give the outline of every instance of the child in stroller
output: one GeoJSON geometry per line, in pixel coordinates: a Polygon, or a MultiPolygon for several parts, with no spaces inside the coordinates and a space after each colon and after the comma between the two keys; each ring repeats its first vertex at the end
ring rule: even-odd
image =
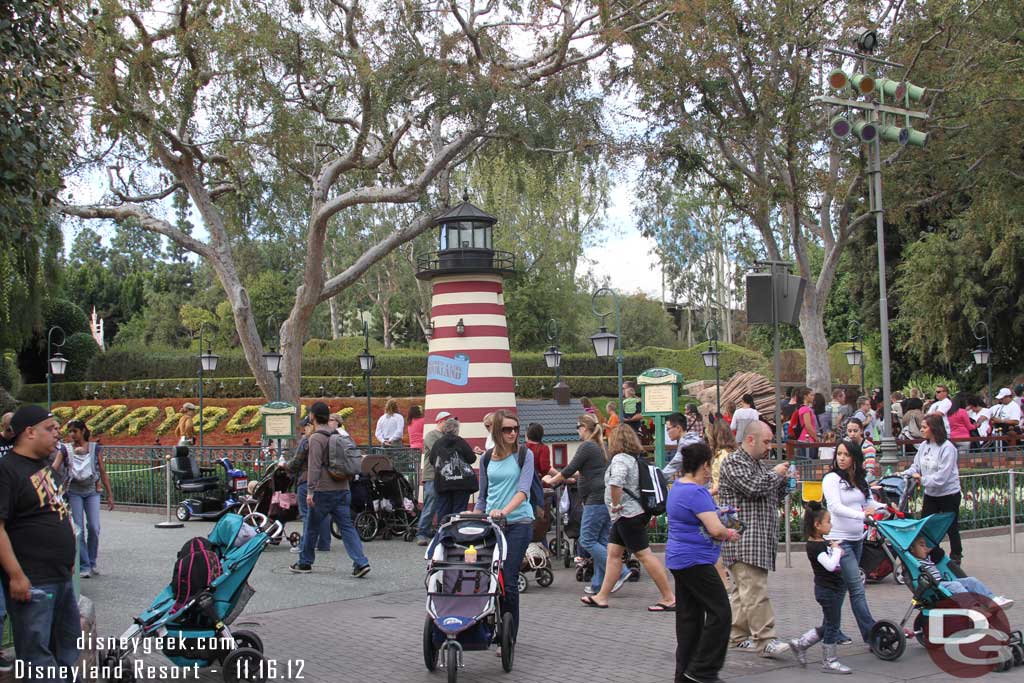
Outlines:
{"type": "Polygon", "coordinates": [[[910,550],[911,554],[918,559],[920,571],[925,574],[929,575],[937,587],[951,594],[970,593],[981,595],[990,599],[1001,609],[1006,610],[1013,606],[1014,601],[1003,596],[996,595],[980,580],[972,576],[957,577],[953,579],[946,579],[930,556],[933,549],[925,535],[921,534],[917,536],[911,545],[910,550]]]}
{"type": "Polygon", "coordinates": [[[536,582],[542,587],[548,587],[553,583],[554,575],[551,568],[550,552],[547,547],[547,535],[551,526],[553,496],[545,495],[544,514],[533,521],[533,535],[525,553],[518,577],[518,588],[520,593],[526,592],[529,588],[530,583],[527,574],[533,571],[536,582]]]}
{"type": "MultiPolygon", "coordinates": [[[[385,540],[393,536],[401,536],[406,542],[411,542],[415,536],[419,517],[419,506],[417,502],[415,489],[406,477],[394,467],[390,457],[383,455],[368,455],[363,457],[361,475],[351,483],[354,524],[361,540],[368,543],[379,535],[385,540]]],[[[336,538],[341,539],[340,530],[332,524],[331,532],[336,538]]]]}
{"type": "MultiPolygon", "coordinates": [[[[268,528],[270,522],[281,522],[281,527],[270,541],[270,545],[279,545],[284,537],[284,524],[298,519],[299,513],[296,493],[290,491],[296,480],[285,468],[274,462],[267,467],[262,477],[248,483],[248,496],[242,499],[238,512],[247,524],[257,528],[268,528]]],[[[302,535],[295,532],[289,538],[293,546],[297,544],[302,535]]]]}
{"type": "Polygon", "coordinates": [[[423,642],[424,663],[428,671],[434,671],[439,665],[447,670],[449,683],[456,682],[458,669],[463,666],[463,652],[469,650],[487,650],[492,642],[500,644],[502,665],[505,672],[511,672],[514,658],[513,618],[511,613],[502,613],[499,599],[504,592],[502,565],[507,555],[507,545],[501,528],[484,514],[460,513],[449,517],[440,527],[426,550],[427,570],[425,583],[427,595],[423,642]]]}

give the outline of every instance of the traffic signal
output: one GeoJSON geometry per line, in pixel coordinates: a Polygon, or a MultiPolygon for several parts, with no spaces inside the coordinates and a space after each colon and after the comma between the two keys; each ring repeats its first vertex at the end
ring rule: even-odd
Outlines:
{"type": "Polygon", "coordinates": [[[878,134],[878,127],[875,123],[867,121],[863,119],[858,119],[853,122],[852,130],[853,134],[862,142],[870,142],[874,141],[878,134]]]}
{"type": "Polygon", "coordinates": [[[918,131],[912,128],[903,129],[908,131],[908,137],[907,144],[913,146],[922,148],[925,147],[929,138],[929,133],[918,131]]]}
{"type": "Polygon", "coordinates": [[[848,138],[851,132],[852,128],[850,120],[844,115],[837,115],[830,120],[829,127],[830,132],[835,139],[842,140],[848,138]]]}
{"type": "Polygon", "coordinates": [[[842,69],[835,69],[830,72],[828,80],[830,86],[834,89],[842,93],[847,93],[851,91],[855,94],[867,95],[874,91],[876,85],[876,81],[872,75],[856,73],[851,76],[842,69]]]}
{"type": "Polygon", "coordinates": [[[882,140],[886,142],[893,142],[897,143],[901,146],[905,146],[908,142],[910,129],[902,127],[890,125],[882,125],[879,132],[882,140]]]}
{"type": "Polygon", "coordinates": [[[926,93],[925,88],[918,86],[906,81],[898,81],[886,78],[879,79],[878,85],[885,97],[901,102],[907,99],[912,102],[917,103],[921,101],[926,93]]]}

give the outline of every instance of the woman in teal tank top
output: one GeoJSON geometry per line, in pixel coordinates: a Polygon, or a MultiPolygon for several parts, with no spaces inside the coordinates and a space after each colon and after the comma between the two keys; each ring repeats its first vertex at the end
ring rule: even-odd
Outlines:
{"type": "Polygon", "coordinates": [[[479,492],[475,507],[476,512],[485,512],[496,521],[504,520],[507,524],[504,531],[507,547],[506,559],[502,569],[505,593],[501,601],[502,611],[512,614],[514,622],[513,637],[517,639],[519,616],[518,573],[532,535],[533,509],[529,501],[529,494],[534,475],[534,455],[524,446],[525,455],[522,468],[518,459],[519,422],[515,414],[507,411],[497,411],[492,419],[491,435],[496,446],[484,456],[488,462],[486,467],[481,466],[479,492]]]}

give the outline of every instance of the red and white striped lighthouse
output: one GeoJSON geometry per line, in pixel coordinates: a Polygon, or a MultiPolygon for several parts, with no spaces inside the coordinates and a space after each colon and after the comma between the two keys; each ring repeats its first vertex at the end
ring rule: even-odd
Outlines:
{"type": "Polygon", "coordinates": [[[418,258],[417,278],[432,282],[431,321],[434,329],[429,344],[425,414],[426,424],[432,424],[440,411],[449,411],[461,422],[460,435],[472,445],[483,447],[487,436],[482,420],[485,414],[501,409],[516,410],[516,400],[503,295],[503,279],[515,271],[514,255],[493,250],[492,234],[495,218],[465,201],[437,219],[439,230],[439,251],[418,258]]]}

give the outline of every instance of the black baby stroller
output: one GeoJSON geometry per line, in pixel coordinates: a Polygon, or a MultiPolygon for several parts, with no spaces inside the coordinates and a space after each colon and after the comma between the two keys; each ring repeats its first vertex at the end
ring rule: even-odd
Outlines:
{"type": "MultiPolygon", "coordinates": [[[[279,545],[284,537],[284,525],[288,522],[297,520],[299,516],[297,496],[291,489],[296,480],[286,469],[275,462],[269,465],[258,480],[250,481],[248,485],[248,496],[242,499],[242,504],[238,510],[247,523],[257,528],[268,528],[271,522],[281,522],[270,541],[270,545],[279,545]]],[[[294,532],[288,537],[294,547],[301,538],[301,534],[294,532]]]]}
{"type": "Polygon", "coordinates": [[[532,572],[534,579],[540,587],[547,587],[552,585],[554,577],[550,558],[551,554],[547,546],[547,536],[551,527],[551,521],[553,517],[553,508],[554,496],[545,491],[545,497],[544,514],[533,521],[533,533],[522,562],[518,576],[518,587],[520,594],[528,591],[530,584],[528,574],[532,572]]]}
{"type": "MultiPolygon", "coordinates": [[[[383,455],[363,456],[361,475],[351,483],[354,524],[362,541],[369,542],[379,536],[386,540],[394,536],[400,536],[406,541],[412,541],[416,534],[419,508],[415,489],[406,477],[395,469],[390,458],[383,455]]],[[[340,529],[332,522],[332,535],[341,539],[340,529]]]]}
{"type": "MultiPolygon", "coordinates": [[[[868,527],[865,532],[865,537],[860,564],[860,568],[866,582],[871,583],[881,582],[891,574],[896,583],[905,585],[905,566],[898,558],[898,554],[893,547],[872,528],[868,527]]],[[[913,495],[915,483],[912,478],[904,476],[886,476],[878,481],[872,491],[875,499],[886,506],[886,512],[876,515],[876,521],[891,518],[902,518],[907,515],[909,502],[913,495]]]]}
{"type": "Polygon", "coordinates": [[[455,683],[459,668],[463,667],[463,652],[469,650],[487,650],[493,642],[501,647],[501,663],[505,672],[511,672],[514,658],[513,619],[511,614],[501,612],[500,599],[504,591],[502,565],[507,555],[506,541],[500,527],[483,514],[461,513],[449,517],[440,527],[426,550],[427,570],[425,583],[427,594],[423,642],[424,662],[428,671],[434,671],[440,666],[446,670],[448,683],[455,683]]]}

